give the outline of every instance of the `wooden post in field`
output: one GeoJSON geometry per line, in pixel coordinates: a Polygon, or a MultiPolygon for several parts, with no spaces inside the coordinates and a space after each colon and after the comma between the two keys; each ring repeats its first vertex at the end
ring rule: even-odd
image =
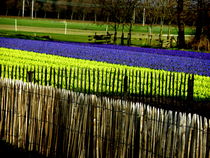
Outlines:
{"type": "Polygon", "coordinates": [[[65,33],[64,33],[66,36],[67,32],[67,22],[66,21],[64,22],[65,26],[65,33]]]}
{"type": "Polygon", "coordinates": [[[106,32],[108,32],[108,28],[109,26],[107,24],[106,28],[106,32]]]}
{"type": "Polygon", "coordinates": [[[25,0],[23,0],[22,7],[22,17],[24,17],[25,7],[25,0]]]}
{"type": "Polygon", "coordinates": [[[34,75],[33,77],[34,74],[34,71],[27,71],[27,80],[28,82],[32,82],[33,80],[34,75]]]}
{"type": "Polygon", "coordinates": [[[145,7],[143,10],[143,22],[142,24],[144,27],[145,23],[145,7]]]}
{"type": "Polygon", "coordinates": [[[106,32],[108,32],[109,26],[109,17],[107,17],[107,23],[106,28],[106,32]]]}
{"type": "Polygon", "coordinates": [[[15,19],[15,31],[17,31],[17,19],[15,19]]]}

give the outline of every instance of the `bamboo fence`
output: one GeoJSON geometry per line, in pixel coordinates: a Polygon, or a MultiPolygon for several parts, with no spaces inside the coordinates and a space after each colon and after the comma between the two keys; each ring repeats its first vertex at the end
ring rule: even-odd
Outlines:
{"type": "Polygon", "coordinates": [[[0,138],[13,145],[28,151],[36,151],[47,157],[80,158],[147,158],[163,157],[168,158],[174,157],[181,158],[209,158],[210,154],[210,120],[196,114],[189,114],[152,107],[148,105],[121,100],[74,92],[62,89],[38,85],[31,83],[25,83],[21,81],[1,78],[0,81],[0,138]]]}

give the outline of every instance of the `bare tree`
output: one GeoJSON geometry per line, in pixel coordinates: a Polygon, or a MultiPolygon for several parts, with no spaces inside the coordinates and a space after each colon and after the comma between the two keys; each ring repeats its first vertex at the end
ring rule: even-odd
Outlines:
{"type": "Polygon", "coordinates": [[[210,2],[205,0],[197,0],[197,11],[196,26],[195,40],[198,41],[200,40],[202,34],[206,33],[205,29],[206,27],[207,26],[208,26],[210,22],[209,23],[210,18],[209,20],[210,14],[210,2]]]}
{"type": "Polygon", "coordinates": [[[67,0],[58,0],[56,1],[56,5],[55,9],[57,13],[57,19],[60,19],[60,14],[62,11],[66,11],[67,9],[67,0]]]}
{"type": "Polygon", "coordinates": [[[45,0],[47,1],[43,4],[43,8],[42,8],[44,12],[44,18],[48,17],[47,16],[47,13],[50,12],[52,12],[52,2],[51,4],[50,0],[45,0]]]}
{"type": "Polygon", "coordinates": [[[160,28],[159,41],[161,48],[163,44],[162,34],[163,36],[163,28],[167,21],[168,27],[168,34],[167,38],[169,41],[170,37],[170,26],[172,22],[173,21],[174,21],[176,16],[173,16],[177,14],[176,13],[174,9],[174,8],[176,5],[176,1],[174,0],[159,0],[156,6],[157,8],[158,18],[160,22],[160,28]]]}
{"type": "Polygon", "coordinates": [[[146,16],[145,14],[146,20],[147,25],[148,23],[148,44],[151,45],[152,39],[152,32],[153,26],[156,22],[157,23],[159,16],[160,18],[159,13],[160,15],[159,10],[158,6],[157,8],[159,1],[160,0],[147,0],[142,4],[143,6],[144,9],[145,7],[146,16]]]}
{"type": "Polygon", "coordinates": [[[169,41],[171,29],[171,24],[175,21],[176,17],[177,16],[173,16],[176,15],[176,11],[175,8],[176,4],[176,0],[169,0],[166,6],[166,14],[165,12],[166,16],[166,20],[168,25],[168,31],[167,38],[169,41]]]}
{"type": "Polygon", "coordinates": [[[34,8],[34,17],[37,18],[37,11],[38,13],[41,8],[41,6],[39,2],[35,1],[34,8]]]}
{"type": "Polygon", "coordinates": [[[185,36],[184,27],[185,29],[184,24],[184,0],[177,0],[177,19],[178,29],[178,33],[177,44],[178,48],[184,48],[185,46],[185,36]]]}
{"type": "Polygon", "coordinates": [[[114,42],[116,45],[117,39],[117,34],[119,26],[121,26],[121,33],[122,31],[121,38],[121,44],[124,45],[124,32],[125,26],[127,26],[129,27],[129,31],[127,39],[127,44],[130,45],[131,43],[131,36],[132,28],[134,21],[135,17],[134,16],[134,12],[138,2],[138,0],[102,0],[96,2],[101,5],[103,10],[104,10],[106,15],[111,23],[110,23],[111,25],[114,29],[114,42]]]}
{"type": "Polygon", "coordinates": [[[15,7],[15,2],[16,4],[15,0],[8,0],[5,2],[6,6],[6,11],[5,15],[7,16],[9,14],[9,10],[15,7]]]}
{"type": "Polygon", "coordinates": [[[97,2],[99,3],[97,4],[100,4],[104,10],[106,14],[109,18],[109,20],[113,23],[110,23],[111,25],[114,29],[114,40],[113,40],[116,45],[117,39],[117,33],[120,22],[120,16],[121,6],[120,8],[121,4],[121,0],[114,0],[116,1],[108,0],[102,0],[97,2]]]}
{"type": "Polygon", "coordinates": [[[131,45],[131,36],[133,24],[135,23],[135,10],[138,5],[138,0],[127,0],[126,3],[126,12],[127,10],[126,15],[126,21],[128,21],[129,25],[129,30],[127,40],[127,45],[131,45]]]}

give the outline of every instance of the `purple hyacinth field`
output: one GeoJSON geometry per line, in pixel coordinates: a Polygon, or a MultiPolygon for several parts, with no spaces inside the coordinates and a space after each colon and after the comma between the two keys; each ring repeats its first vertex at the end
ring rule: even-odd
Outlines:
{"type": "Polygon", "coordinates": [[[159,69],[168,71],[172,71],[189,73],[201,75],[210,76],[210,54],[206,53],[171,50],[167,50],[146,48],[133,47],[110,45],[93,44],[81,43],[59,42],[51,41],[40,41],[20,39],[6,38],[0,38],[0,47],[30,51],[49,54],[81,59],[92,60],[111,63],[115,64],[119,64],[138,67],[143,67],[155,69],[159,69]]]}

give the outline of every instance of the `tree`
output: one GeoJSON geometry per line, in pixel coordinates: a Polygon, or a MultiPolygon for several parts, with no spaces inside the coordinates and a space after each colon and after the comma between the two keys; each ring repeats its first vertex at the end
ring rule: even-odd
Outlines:
{"type": "Polygon", "coordinates": [[[47,1],[43,4],[43,8],[42,8],[44,11],[44,18],[48,17],[47,16],[47,12],[52,12],[52,2],[51,4],[49,0],[45,0],[47,1]]]}
{"type": "Polygon", "coordinates": [[[184,48],[185,46],[185,40],[184,25],[184,0],[177,0],[177,16],[178,32],[177,45],[179,49],[184,48]]]}
{"type": "Polygon", "coordinates": [[[126,25],[126,23],[129,28],[129,31],[127,39],[127,44],[130,45],[131,43],[131,36],[132,28],[134,21],[134,12],[138,2],[138,0],[100,0],[102,1],[97,1],[98,5],[99,3],[100,5],[105,12],[105,14],[111,22],[111,25],[114,29],[114,42],[116,45],[117,39],[117,34],[119,26],[122,26],[121,42],[122,45],[124,45],[124,29],[126,25]]]}
{"type": "Polygon", "coordinates": [[[101,1],[96,2],[101,5],[104,10],[106,15],[108,16],[110,21],[112,21],[111,25],[114,29],[114,38],[113,40],[116,45],[117,39],[117,33],[121,18],[120,20],[121,2],[121,0],[114,0],[116,1],[108,0],[103,0],[101,1]]]}
{"type": "Polygon", "coordinates": [[[67,6],[66,3],[67,5],[67,0],[57,0],[55,4],[56,4],[55,11],[56,9],[57,14],[57,18],[60,19],[60,16],[61,12],[66,11],[67,10],[67,6]]]}
{"type": "Polygon", "coordinates": [[[206,18],[204,19],[206,19],[204,28],[203,29],[203,33],[207,35],[207,36],[210,41],[210,2],[208,2],[206,6],[205,4],[207,12],[206,12],[205,16],[206,14],[206,18]]]}
{"type": "Polygon", "coordinates": [[[146,22],[148,25],[147,24],[148,28],[147,26],[148,32],[148,44],[151,45],[152,37],[152,29],[154,24],[157,23],[159,16],[160,13],[159,12],[158,5],[159,1],[157,0],[153,1],[155,0],[146,0],[142,5],[143,8],[145,8],[144,10],[146,13],[145,18],[146,16],[146,22]]]}
{"type": "Polygon", "coordinates": [[[8,0],[5,2],[6,6],[6,17],[9,13],[9,10],[13,10],[16,6],[16,1],[14,0],[8,0]]]}
{"type": "Polygon", "coordinates": [[[131,45],[131,36],[133,24],[135,23],[135,10],[138,5],[138,0],[127,0],[126,3],[126,12],[127,10],[126,15],[126,20],[129,24],[129,30],[127,40],[127,45],[131,45]]]}
{"type": "Polygon", "coordinates": [[[34,7],[34,17],[36,18],[37,17],[37,13],[40,11],[41,7],[40,3],[36,1],[35,0],[34,7]]]}
{"type": "Polygon", "coordinates": [[[210,11],[209,6],[210,8],[210,2],[208,2],[204,0],[198,0],[197,3],[197,11],[196,28],[195,37],[195,41],[199,41],[201,37],[201,35],[205,34],[205,36],[206,34],[209,38],[207,28],[209,28],[210,15],[210,11]]]}

